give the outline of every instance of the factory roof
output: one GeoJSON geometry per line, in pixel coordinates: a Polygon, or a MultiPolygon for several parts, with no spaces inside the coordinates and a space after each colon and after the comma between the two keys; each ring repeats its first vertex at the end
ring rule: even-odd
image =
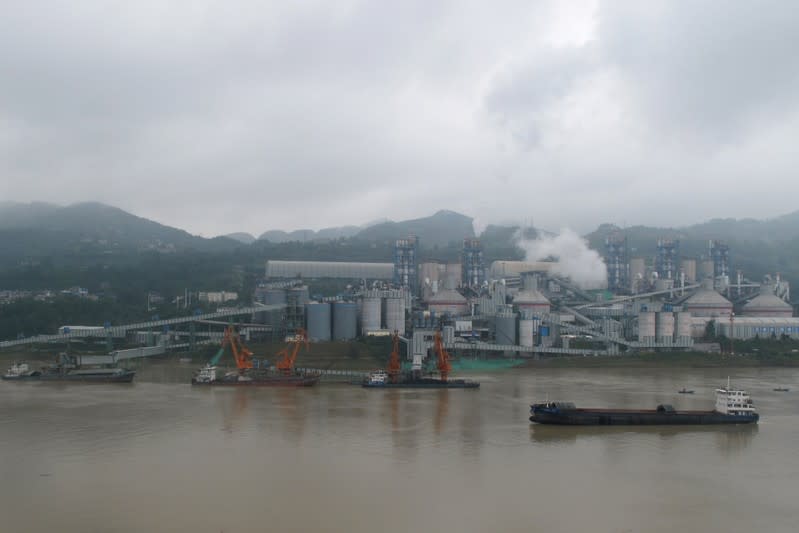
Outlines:
{"type": "Polygon", "coordinates": [[[732,307],[732,303],[714,290],[702,288],[686,300],[683,306],[687,308],[696,307],[709,307],[730,308],[732,307]]]}
{"type": "Polygon", "coordinates": [[[467,299],[462,295],[456,291],[451,289],[442,289],[428,299],[428,304],[434,304],[438,305],[451,304],[463,305],[467,303],[467,299]]]}
{"type": "Polygon", "coordinates": [[[549,301],[541,292],[536,289],[524,289],[516,294],[516,295],[513,299],[513,303],[519,305],[550,305],[549,301]]]}
{"type": "Polygon", "coordinates": [[[781,311],[783,312],[792,310],[792,306],[772,293],[761,293],[743,306],[743,311],[781,311]]]}

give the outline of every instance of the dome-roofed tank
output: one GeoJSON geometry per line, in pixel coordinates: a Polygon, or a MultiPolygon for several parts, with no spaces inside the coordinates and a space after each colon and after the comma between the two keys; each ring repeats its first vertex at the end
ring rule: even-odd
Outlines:
{"type": "Polygon", "coordinates": [[[448,314],[451,315],[462,315],[468,313],[468,302],[466,298],[455,290],[455,279],[452,274],[448,274],[445,281],[445,287],[432,296],[428,300],[428,309],[438,315],[448,314]]]}
{"type": "Polygon", "coordinates": [[[733,309],[732,303],[713,289],[713,281],[705,278],[700,289],[685,301],[682,308],[696,317],[714,317],[725,316],[729,317],[733,309]]]}
{"type": "Polygon", "coordinates": [[[543,314],[549,313],[550,309],[550,301],[539,291],[537,286],[538,278],[533,275],[527,275],[523,277],[524,288],[516,294],[513,300],[513,304],[526,315],[534,315],[538,313],[543,314]]]}
{"type": "Polygon", "coordinates": [[[763,317],[789,317],[793,316],[793,310],[791,305],[784,301],[774,294],[768,285],[762,285],[760,289],[760,294],[751,300],[742,307],[742,316],[763,317]]]}

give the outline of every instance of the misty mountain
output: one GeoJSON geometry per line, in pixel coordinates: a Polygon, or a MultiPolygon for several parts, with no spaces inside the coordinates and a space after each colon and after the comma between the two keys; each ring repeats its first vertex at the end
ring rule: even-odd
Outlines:
{"type": "Polygon", "coordinates": [[[234,240],[222,237],[211,239],[194,236],[185,231],[160,224],[131,214],[121,209],[99,203],[91,202],[75,204],[64,207],[41,203],[23,204],[5,204],[0,207],[0,259],[18,259],[56,254],[85,253],[110,254],[126,251],[146,251],[172,252],[186,250],[204,251],[209,252],[231,250],[240,245],[234,240]]]}
{"type": "Polygon", "coordinates": [[[237,232],[229,234],[222,236],[227,238],[232,239],[241,243],[249,245],[256,241],[256,238],[252,235],[248,233],[244,232],[237,232]]]}
{"type": "Polygon", "coordinates": [[[266,240],[274,243],[295,242],[310,242],[352,237],[358,233],[362,228],[357,226],[343,226],[339,227],[324,228],[317,231],[309,229],[301,229],[288,232],[281,230],[270,230],[265,232],[258,237],[258,240],[266,240]]]}
{"type": "Polygon", "coordinates": [[[444,246],[454,242],[459,242],[468,237],[474,237],[473,218],[452,211],[442,210],[431,216],[399,222],[383,222],[364,229],[358,233],[355,237],[362,240],[379,241],[388,241],[406,237],[412,234],[420,238],[420,247],[425,248],[436,246],[444,246]]]}

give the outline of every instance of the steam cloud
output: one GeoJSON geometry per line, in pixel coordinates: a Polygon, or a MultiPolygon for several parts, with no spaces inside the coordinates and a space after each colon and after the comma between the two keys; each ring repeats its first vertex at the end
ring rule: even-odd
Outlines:
{"type": "Polygon", "coordinates": [[[605,263],[597,252],[589,248],[586,241],[576,233],[568,228],[563,228],[558,236],[530,240],[522,237],[521,233],[517,234],[517,243],[525,252],[525,260],[529,262],[540,261],[552,257],[558,261],[553,268],[552,273],[560,276],[567,277],[580,288],[587,289],[598,289],[607,287],[607,271],[605,263]]]}

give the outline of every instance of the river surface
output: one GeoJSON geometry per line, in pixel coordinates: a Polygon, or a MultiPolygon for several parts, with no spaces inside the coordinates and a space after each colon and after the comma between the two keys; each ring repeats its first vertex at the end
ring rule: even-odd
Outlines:
{"type": "Polygon", "coordinates": [[[304,532],[651,532],[795,532],[799,526],[799,369],[523,369],[473,376],[483,382],[480,390],[386,391],[323,384],[315,388],[242,390],[194,388],[186,384],[192,369],[175,363],[144,365],[132,386],[0,382],[0,530],[4,532],[304,532]],[[762,416],[759,426],[692,428],[589,428],[538,426],[528,423],[529,402],[536,400],[570,400],[582,406],[649,407],[668,402],[679,408],[712,409],[714,387],[725,382],[729,373],[734,385],[749,389],[762,416]],[[694,396],[675,393],[682,386],[696,390],[694,396]],[[787,394],[772,391],[779,385],[792,388],[787,394]]]}

